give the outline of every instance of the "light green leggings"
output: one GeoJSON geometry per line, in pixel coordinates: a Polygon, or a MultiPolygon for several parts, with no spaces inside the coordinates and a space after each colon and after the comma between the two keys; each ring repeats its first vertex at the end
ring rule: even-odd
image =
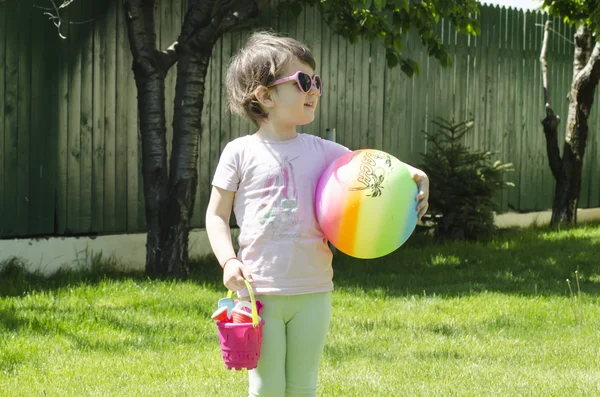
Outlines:
{"type": "Polygon", "coordinates": [[[263,332],[263,339],[260,358],[256,369],[248,371],[249,377],[249,397],[301,397],[316,396],[319,363],[324,348],[331,315],[331,294],[327,292],[301,295],[285,296],[264,295],[257,297],[264,305],[261,315],[265,322],[263,332]]]}

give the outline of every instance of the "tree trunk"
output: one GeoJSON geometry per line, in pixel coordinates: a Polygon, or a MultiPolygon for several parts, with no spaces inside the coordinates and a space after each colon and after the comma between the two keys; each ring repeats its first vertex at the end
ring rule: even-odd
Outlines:
{"type": "Polygon", "coordinates": [[[215,5],[215,1],[204,1],[198,0],[187,12],[177,46],[178,64],[173,129],[174,133],[171,157],[167,204],[162,226],[161,263],[161,272],[176,275],[184,275],[188,273],[188,241],[190,222],[192,217],[198,179],[197,163],[206,75],[214,44],[221,35],[243,22],[258,15],[258,7],[254,1],[242,0],[223,0],[215,5]]]}
{"type": "Polygon", "coordinates": [[[138,111],[140,123],[142,150],[142,169],[145,203],[145,211],[148,234],[146,249],[146,272],[150,275],[157,275],[160,269],[157,265],[161,263],[161,252],[160,248],[162,209],[167,197],[167,162],[166,139],[165,98],[165,77],[169,69],[175,62],[173,49],[163,53],[157,51],[155,43],[156,39],[154,25],[154,0],[126,0],[124,4],[130,47],[133,57],[132,69],[134,73],[138,95],[138,111]]]}
{"type": "MultiPolygon", "coordinates": [[[[580,26],[575,35],[575,46],[573,78],[569,98],[569,108],[562,159],[559,153],[557,135],[558,117],[554,117],[550,103],[547,84],[547,72],[543,64],[544,82],[544,91],[546,95],[546,117],[542,122],[546,137],[547,151],[551,170],[556,182],[551,221],[551,226],[558,226],[564,223],[575,224],[577,220],[577,211],[581,186],[582,166],[588,134],[588,122],[596,88],[600,77],[600,44],[595,43],[592,52],[592,37],[585,26],[580,26]]],[[[545,63],[545,53],[547,46],[547,35],[545,35],[541,58],[545,63]]]]}
{"type": "Polygon", "coordinates": [[[160,242],[162,209],[167,197],[167,167],[165,109],[164,86],[164,77],[157,73],[147,76],[141,76],[139,72],[136,76],[136,82],[138,93],[138,110],[140,121],[142,152],[142,172],[144,185],[145,211],[148,232],[146,248],[146,274],[155,275],[160,272],[155,265],[162,261],[159,248],[160,242]]]}
{"type": "Polygon", "coordinates": [[[194,204],[198,179],[197,165],[202,111],[205,86],[205,80],[213,45],[204,53],[196,54],[192,52],[179,55],[175,100],[173,149],[171,154],[168,196],[165,224],[166,235],[164,240],[163,257],[168,273],[181,275],[187,273],[188,255],[188,235],[194,204]]]}

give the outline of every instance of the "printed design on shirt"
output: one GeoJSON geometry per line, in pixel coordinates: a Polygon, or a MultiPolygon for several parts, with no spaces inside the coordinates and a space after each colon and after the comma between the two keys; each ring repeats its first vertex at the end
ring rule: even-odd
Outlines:
{"type": "Polygon", "coordinates": [[[384,168],[378,165],[378,160],[384,160],[387,167],[392,169],[392,161],[390,156],[386,154],[365,152],[361,162],[360,171],[356,181],[361,185],[358,187],[352,187],[348,190],[355,191],[371,189],[371,193],[366,196],[374,198],[381,196],[386,172],[384,168]]]}
{"type": "Polygon", "coordinates": [[[272,167],[266,175],[263,185],[263,194],[259,204],[257,214],[258,220],[263,227],[268,227],[272,228],[273,238],[281,240],[295,238],[299,236],[298,232],[301,221],[298,212],[298,195],[292,162],[298,158],[289,159],[286,155],[276,167],[272,167]]]}

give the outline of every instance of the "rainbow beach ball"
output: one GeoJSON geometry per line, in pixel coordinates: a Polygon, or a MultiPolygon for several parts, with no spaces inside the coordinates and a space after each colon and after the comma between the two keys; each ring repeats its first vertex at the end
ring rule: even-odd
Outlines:
{"type": "Polygon", "coordinates": [[[316,189],[315,204],[317,220],[324,234],[335,247],[344,253],[354,257],[368,259],[384,256],[399,248],[410,236],[414,230],[418,219],[416,196],[419,191],[407,167],[396,158],[382,151],[370,149],[364,149],[345,154],[332,163],[321,176],[316,189]]]}

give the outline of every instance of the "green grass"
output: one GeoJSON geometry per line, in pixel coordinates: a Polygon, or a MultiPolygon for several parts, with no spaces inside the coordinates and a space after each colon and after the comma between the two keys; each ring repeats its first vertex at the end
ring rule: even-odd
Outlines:
{"type": "MultiPolygon", "coordinates": [[[[319,396],[599,396],[600,392],[600,225],[589,225],[557,232],[541,229],[505,231],[492,242],[439,244],[417,235],[398,251],[380,260],[364,261],[337,255],[335,261],[334,313],[320,372],[319,396]]],[[[136,396],[245,396],[246,371],[227,371],[221,361],[215,326],[208,318],[224,293],[213,258],[197,261],[194,276],[186,280],[149,280],[142,275],[117,273],[99,257],[90,270],[74,272],[64,271],[49,279],[26,273],[16,260],[6,264],[0,274],[0,396],[136,396]]]]}

